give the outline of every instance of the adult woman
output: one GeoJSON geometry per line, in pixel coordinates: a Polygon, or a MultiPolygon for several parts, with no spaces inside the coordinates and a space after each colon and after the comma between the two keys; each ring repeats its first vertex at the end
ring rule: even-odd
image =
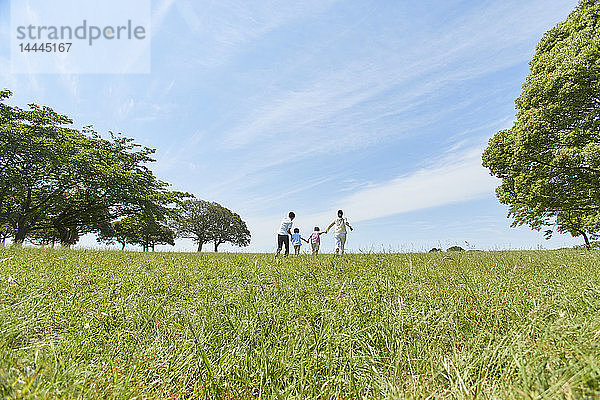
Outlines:
{"type": "Polygon", "coordinates": [[[353,229],[348,222],[346,218],[343,217],[343,210],[338,210],[337,214],[337,218],[333,220],[324,233],[328,233],[329,229],[335,226],[334,231],[334,235],[336,242],[336,254],[344,254],[344,248],[346,240],[347,233],[346,226],[352,231],[353,229]]]}

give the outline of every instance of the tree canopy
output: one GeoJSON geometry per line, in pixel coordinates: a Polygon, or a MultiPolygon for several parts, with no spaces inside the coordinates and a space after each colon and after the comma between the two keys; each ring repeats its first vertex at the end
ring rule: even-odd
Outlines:
{"type": "Polygon", "coordinates": [[[462,252],[466,251],[461,247],[456,245],[454,246],[452,246],[447,249],[447,252],[462,252]]]}
{"type": "Polygon", "coordinates": [[[483,164],[495,176],[502,180],[496,191],[499,201],[509,206],[509,217],[513,217],[513,226],[527,225],[537,230],[547,227],[546,236],[550,237],[554,231],[583,237],[587,246],[600,232],[600,134],[600,0],[582,0],[566,20],[547,32],[537,46],[535,55],[530,63],[530,72],[523,86],[521,95],[516,99],[517,117],[512,128],[500,131],[493,136],[483,154],[483,164]]]}

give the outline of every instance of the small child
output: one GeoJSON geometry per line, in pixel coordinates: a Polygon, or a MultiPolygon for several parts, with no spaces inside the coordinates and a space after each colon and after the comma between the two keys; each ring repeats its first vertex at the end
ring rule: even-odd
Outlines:
{"type": "Polygon", "coordinates": [[[320,232],[320,228],[319,227],[315,227],[313,233],[309,236],[309,240],[312,248],[312,253],[313,255],[317,255],[319,250],[320,244],[320,235],[328,232],[320,232]]]}
{"type": "Polygon", "coordinates": [[[309,241],[301,237],[300,233],[299,228],[294,228],[294,232],[292,236],[291,237],[291,242],[294,247],[295,253],[295,255],[299,255],[302,243],[301,242],[303,239],[307,244],[308,242],[309,241]]]}

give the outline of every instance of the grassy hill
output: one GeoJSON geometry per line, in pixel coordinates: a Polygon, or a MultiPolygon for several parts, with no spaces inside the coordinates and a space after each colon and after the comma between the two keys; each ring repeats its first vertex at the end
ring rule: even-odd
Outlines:
{"type": "Polygon", "coordinates": [[[0,248],[0,398],[299,398],[582,398],[600,397],[600,251],[542,251],[416,254],[388,254],[276,258],[266,255],[101,252],[0,248]]]}

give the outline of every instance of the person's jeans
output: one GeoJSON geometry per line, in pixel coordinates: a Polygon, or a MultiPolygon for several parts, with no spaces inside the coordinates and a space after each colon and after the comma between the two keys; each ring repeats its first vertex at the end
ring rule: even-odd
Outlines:
{"type": "Polygon", "coordinates": [[[335,234],[336,246],[336,255],[340,250],[342,255],[343,253],[344,255],[344,250],[346,239],[346,233],[342,232],[340,233],[335,234]]]}
{"type": "Polygon", "coordinates": [[[277,243],[278,241],[277,254],[280,254],[282,247],[285,246],[285,255],[289,255],[289,245],[290,247],[289,239],[289,235],[282,235],[280,234],[279,233],[277,243]]]}

